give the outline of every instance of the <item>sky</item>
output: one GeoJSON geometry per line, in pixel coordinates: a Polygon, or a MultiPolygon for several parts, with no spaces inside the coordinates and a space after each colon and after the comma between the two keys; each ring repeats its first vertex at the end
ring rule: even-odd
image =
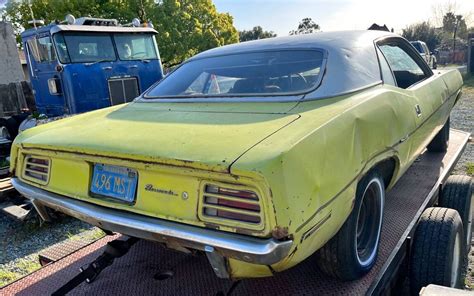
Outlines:
{"type": "MultiPolygon", "coordinates": [[[[320,26],[323,31],[366,29],[374,22],[380,25],[386,24],[390,28],[394,28],[396,33],[400,33],[403,28],[410,24],[427,20],[434,22],[433,15],[433,7],[443,7],[448,1],[444,0],[337,0],[256,0],[213,0],[218,12],[229,12],[234,18],[234,26],[239,30],[248,30],[259,24],[264,30],[273,31],[279,36],[285,36],[290,31],[297,28],[300,20],[306,17],[310,17],[320,26]]],[[[457,14],[470,15],[470,26],[474,25],[474,0],[450,1],[457,6],[457,14]]]]}

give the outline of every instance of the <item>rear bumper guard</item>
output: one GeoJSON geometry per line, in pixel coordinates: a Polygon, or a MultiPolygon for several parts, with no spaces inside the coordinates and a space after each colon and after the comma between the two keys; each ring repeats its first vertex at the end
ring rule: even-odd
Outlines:
{"type": "MultiPolygon", "coordinates": [[[[43,207],[48,207],[79,219],[101,228],[130,236],[165,243],[177,244],[184,247],[205,251],[208,258],[216,258],[227,257],[255,264],[270,265],[277,263],[287,256],[294,241],[278,241],[272,238],[266,239],[255,238],[243,235],[202,228],[179,223],[108,208],[92,204],[53,193],[27,184],[16,178],[12,178],[11,183],[22,195],[31,200],[42,218],[47,219],[48,215],[43,207]]],[[[220,277],[228,277],[228,273],[224,269],[223,260],[209,260],[216,273],[220,277]],[[212,262],[222,262],[217,264],[212,262]]]]}

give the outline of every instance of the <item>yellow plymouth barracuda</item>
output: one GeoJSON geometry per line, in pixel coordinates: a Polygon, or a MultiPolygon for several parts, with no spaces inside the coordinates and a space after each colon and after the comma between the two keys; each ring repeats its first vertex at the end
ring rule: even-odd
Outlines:
{"type": "Polygon", "coordinates": [[[11,157],[12,182],[17,190],[30,199],[44,219],[48,219],[47,207],[60,211],[107,230],[158,242],[177,250],[199,250],[205,253],[217,276],[224,278],[263,277],[290,268],[314,253],[321,269],[330,275],[346,280],[356,279],[369,271],[376,261],[386,193],[424,150],[444,152],[448,144],[450,111],[461,95],[462,78],[457,70],[433,71],[406,40],[392,33],[375,31],[351,31],[322,33],[267,39],[226,46],[203,52],[188,60],[131,103],[91,112],[39,126],[21,133],[14,142],[11,157]]]}

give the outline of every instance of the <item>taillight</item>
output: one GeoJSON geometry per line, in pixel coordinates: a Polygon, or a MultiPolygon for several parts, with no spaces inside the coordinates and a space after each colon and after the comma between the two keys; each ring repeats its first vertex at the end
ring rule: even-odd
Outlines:
{"type": "Polygon", "coordinates": [[[202,212],[204,216],[219,218],[254,224],[258,224],[262,221],[261,214],[261,208],[259,196],[253,191],[245,189],[239,189],[224,187],[212,184],[206,184],[204,187],[203,202],[202,212]]]}
{"type": "Polygon", "coordinates": [[[25,157],[25,161],[23,173],[23,178],[38,183],[43,184],[47,184],[49,180],[50,160],[46,158],[29,155],[25,157]]]}

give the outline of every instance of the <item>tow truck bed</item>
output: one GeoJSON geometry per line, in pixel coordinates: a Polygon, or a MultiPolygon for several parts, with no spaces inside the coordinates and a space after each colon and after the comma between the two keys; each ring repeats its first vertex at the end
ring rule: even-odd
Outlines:
{"type": "MultiPolygon", "coordinates": [[[[404,262],[410,241],[409,237],[413,235],[417,221],[424,209],[435,204],[441,185],[449,175],[463,151],[469,139],[469,134],[461,131],[451,130],[449,147],[446,154],[424,153],[413,165],[387,195],[379,254],[376,264],[369,274],[359,280],[350,282],[341,282],[327,277],[319,271],[312,256],[295,267],[269,278],[243,280],[240,284],[234,287],[233,295],[346,295],[381,294],[392,286],[404,262]]],[[[94,295],[98,294],[117,295],[215,295],[220,291],[228,291],[232,285],[231,281],[217,278],[209,265],[205,256],[195,256],[165,249],[161,245],[146,241],[140,241],[124,256],[115,260],[114,264],[103,271],[92,284],[83,283],[67,295],[94,295]],[[166,280],[155,279],[158,273],[170,270],[175,274],[166,280]]],[[[5,287],[1,294],[6,295],[39,295],[50,294],[78,273],[79,268],[91,262],[101,254],[105,244],[116,237],[108,236],[5,287]]]]}

